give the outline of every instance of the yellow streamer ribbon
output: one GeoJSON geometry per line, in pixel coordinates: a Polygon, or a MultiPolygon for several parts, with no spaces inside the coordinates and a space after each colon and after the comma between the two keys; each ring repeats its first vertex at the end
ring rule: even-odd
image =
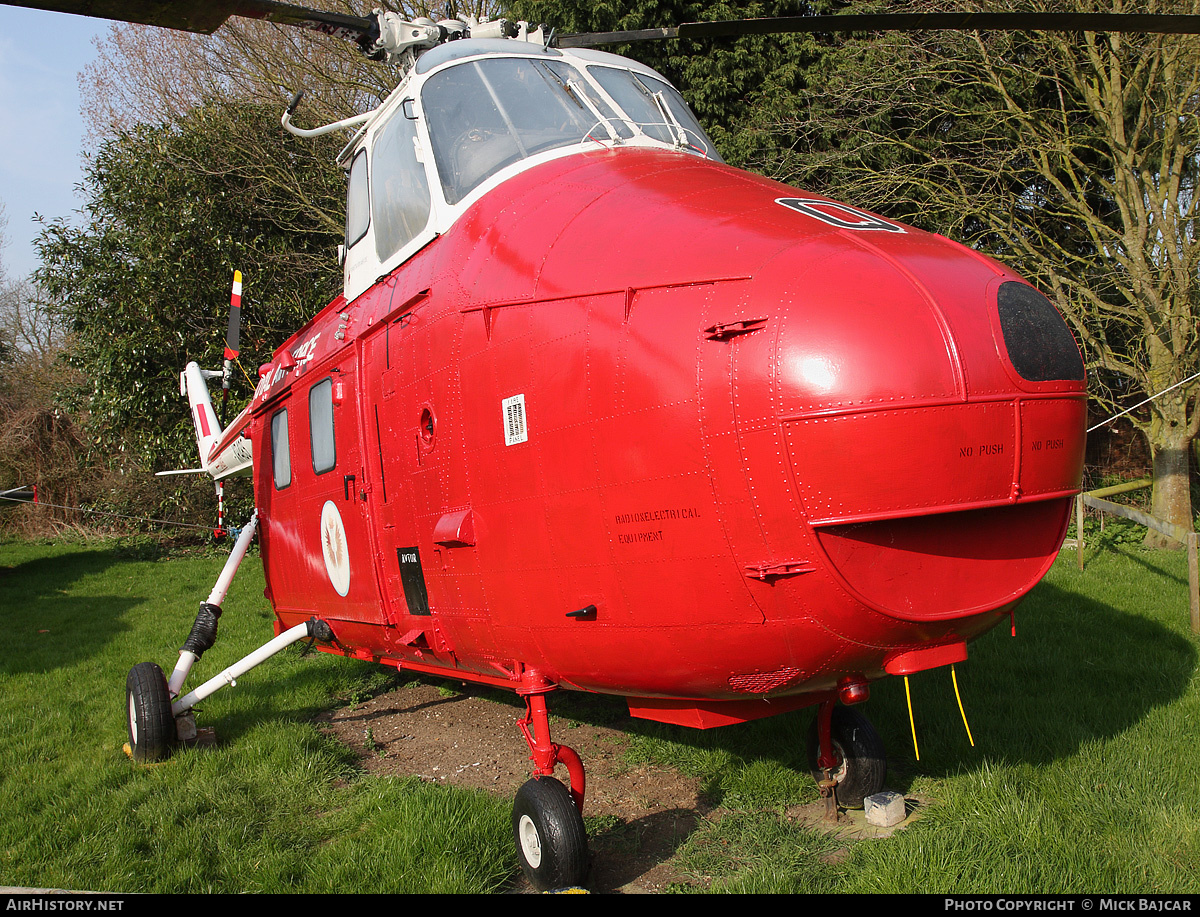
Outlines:
{"type": "Polygon", "coordinates": [[[970,743],[973,748],[975,744],[965,714],[959,691],[954,665],[952,663],[951,667],[952,679],[957,700],[970,743]]]}
{"type": "Polygon", "coordinates": [[[915,722],[913,715],[910,690],[908,676],[905,674],[904,679],[908,709],[916,759],[918,761],[920,760],[919,751],[915,729],[915,722]]]}
{"type": "Polygon", "coordinates": [[[256,388],[256,384],[242,365],[235,356],[234,361],[241,371],[252,388],[256,388]]]}

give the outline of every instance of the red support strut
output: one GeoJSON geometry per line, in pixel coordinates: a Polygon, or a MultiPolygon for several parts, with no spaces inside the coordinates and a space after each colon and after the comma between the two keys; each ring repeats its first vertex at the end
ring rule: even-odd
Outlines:
{"type": "Polygon", "coordinates": [[[824,770],[832,770],[838,767],[840,762],[833,748],[831,730],[832,713],[836,703],[831,700],[820,704],[817,717],[818,753],[817,766],[824,770]]]}
{"type": "Polygon", "coordinates": [[[833,772],[841,763],[833,747],[832,736],[832,716],[836,701],[828,700],[820,704],[816,720],[818,743],[817,765],[822,775],[818,782],[818,788],[825,801],[825,820],[832,823],[837,823],[836,780],[832,777],[833,772]]]}
{"type": "Polygon", "coordinates": [[[530,759],[535,763],[532,772],[534,777],[553,776],[555,766],[561,763],[567,768],[570,781],[570,791],[572,799],[581,815],[583,810],[586,780],[585,772],[581,759],[573,749],[550,742],[550,730],[545,693],[525,694],[526,715],[517,723],[528,744],[531,752],[530,759]]]}

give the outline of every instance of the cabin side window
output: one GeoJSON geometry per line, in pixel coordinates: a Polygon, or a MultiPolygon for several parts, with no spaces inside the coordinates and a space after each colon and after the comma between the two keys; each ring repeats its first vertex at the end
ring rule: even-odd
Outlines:
{"type": "Polygon", "coordinates": [[[354,158],[350,171],[348,183],[346,219],[346,248],[348,249],[363,238],[367,231],[370,221],[366,151],[362,151],[354,158]]]}
{"type": "Polygon", "coordinates": [[[427,223],[430,212],[430,193],[424,167],[417,157],[417,138],[415,122],[404,115],[402,107],[378,134],[373,147],[370,188],[375,224],[375,245],[380,262],[386,261],[420,233],[427,223]]]}
{"type": "Polygon", "coordinates": [[[289,486],[291,482],[290,448],[289,439],[287,409],[285,408],[272,415],[270,426],[270,439],[274,484],[276,489],[280,490],[289,486]]]}
{"type": "Polygon", "coordinates": [[[309,409],[311,456],[314,473],[319,475],[332,470],[336,464],[336,446],[334,434],[334,423],[332,389],[333,382],[331,378],[326,378],[312,387],[309,393],[309,409]]]}

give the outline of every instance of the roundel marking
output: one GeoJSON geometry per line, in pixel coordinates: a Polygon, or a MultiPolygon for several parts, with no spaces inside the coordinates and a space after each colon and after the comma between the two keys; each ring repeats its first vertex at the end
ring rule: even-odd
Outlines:
{"type": "Polygon", "coordinates": [[[777,198],[776,202],[800,213],[840,229],[857,230],[877,230],[895,233],[905,233],[905,229],[901,226],[864,211],[833,201],[814,198],[777,198]]]}
{"type": "Polygon", "coordinates": [[[336,505],[331,501],[326,501],[321,511],[321,545],[326,570],[332,586],[339,595],[344,597],[348,593],[350,581],[350,570],[347,539],[343,523],[336,505]]]}

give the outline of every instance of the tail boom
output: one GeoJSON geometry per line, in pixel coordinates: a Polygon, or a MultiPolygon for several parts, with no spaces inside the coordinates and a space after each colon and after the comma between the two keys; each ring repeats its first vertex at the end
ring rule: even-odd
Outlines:
{"type": "Polygon", "coordinates": [[[249,474],[253,463],[253,452],[250,439],[246,436],[250,416],[248,406],[225,428],[221,427],[211,401],[206,375],[220,378],[221,372],[206,374],[194,361],[187,365],[181,376],[181,387],[188,398],[202,470],[217,480],[239,475],[249,474]]]}

